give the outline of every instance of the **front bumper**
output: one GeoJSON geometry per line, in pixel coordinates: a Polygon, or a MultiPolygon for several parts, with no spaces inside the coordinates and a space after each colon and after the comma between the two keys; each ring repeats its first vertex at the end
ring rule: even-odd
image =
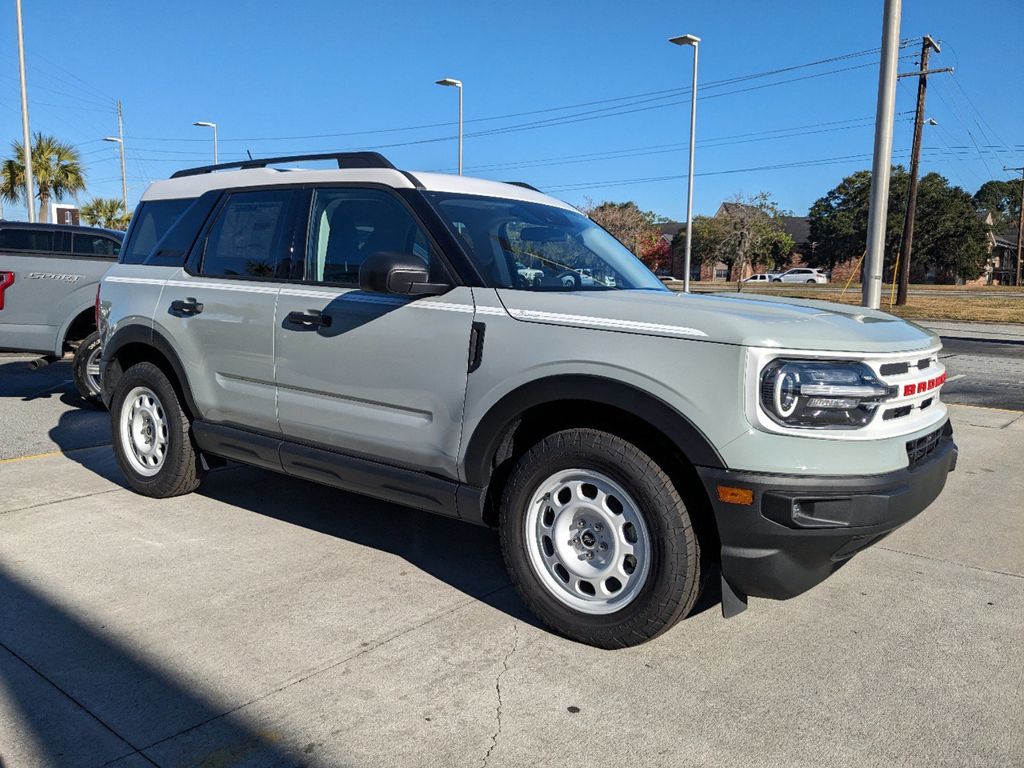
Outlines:
{"type": "Polygon", "coordinates": [[[952,428],[948,420],[927,445],[922,440],[908,442],[908,456],[917,461],[909,468],[872,476],[804,476],[745,472],[697,467],[713,507],[720,539],[722,576],[731,589],[740,594],[785,600],[802,593],[828,577],[852,557],[916,516],[938,497],[957,461],[957,448],[952,437],[952,428]],[[719,486],[753,492],[750,503],[727,502],[720,499],[719,486]]]}

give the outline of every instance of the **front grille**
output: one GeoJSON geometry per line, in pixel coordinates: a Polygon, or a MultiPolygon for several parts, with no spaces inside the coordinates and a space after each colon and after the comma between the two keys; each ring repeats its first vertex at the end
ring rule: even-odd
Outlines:
{"type": "Polygon", "coordinates": [[[934,453],[938,446],[944,429],[940,428],[924,436],[915,440],[907,441],[906,446],[910,468],[912,468],[922,461],[926,459],[934,453]]]}

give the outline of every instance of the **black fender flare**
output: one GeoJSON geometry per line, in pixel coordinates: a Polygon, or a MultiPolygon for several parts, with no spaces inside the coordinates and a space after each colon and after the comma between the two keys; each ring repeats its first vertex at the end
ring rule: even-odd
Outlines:
{"type": "Polygon", "coordinates": [[[101,363],[102,399],[108,409],[113,392],[113,379],[108,373],[116,359],[118,352],[127,345],[136,343],[151,347],[167,360],[171,367],[189,412],[196,418],[200,415],[193,396],[184,367],[169,341],[158,331],[152,328],[139,325],[128,325],[119,329],[105,341],[102,348],[101,363]]]}
{"type": "Polygon", "coordinates": [[[597,376],[566,374],[539,379],[523,385],[503,397],[489,409],[470,436],[463,464],[466,481],[471,486],[485,487],[490,479],[493,460],[507,431],[520,416],[533,407],[566,400],[591,402],[627,411],[664,435],[693,465],[727,469],[720,454],[704,433],[685,416],[656,396],[629,384],[597,376]]]}

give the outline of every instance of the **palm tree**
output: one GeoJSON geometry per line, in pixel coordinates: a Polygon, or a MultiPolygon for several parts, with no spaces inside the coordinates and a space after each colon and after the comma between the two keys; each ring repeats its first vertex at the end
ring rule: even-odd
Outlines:
{"type": "Polygon", "coordinates": [[[130,214],[126,212],[123,203],[120,199],[95,197],[88,201],[81,209],[80,213],[82,220],[91,225],[105,227],[111,229],[126,230],[130,219],[130,214]]]}
{"type": "MultiPolygon", "coordinates": [[[[32,148],[32,161],[34,182],[39,203],[39,221],[48,222],[49,205],[51,198],[59,200],[66,196],[85,190],[85,176],[79,152],[75,147],[54,137],[37,132],[33,137],[32,148]]],[[[23,200],[27,206],[31,201],[24,201],[24,189],[25,175],[23,145],[19,140],[11,143],[11,158],[4,161],[0,173],[0,195],[7,201],[15,203],[23,200]]]]}

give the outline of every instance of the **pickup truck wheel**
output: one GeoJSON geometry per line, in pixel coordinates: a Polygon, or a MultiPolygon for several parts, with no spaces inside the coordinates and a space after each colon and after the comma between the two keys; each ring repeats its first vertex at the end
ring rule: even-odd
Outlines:
{"type": "Polygon", "coordinates": [[[111,402],[113,443],[118,463],[132,490],[151,497],[164,498],[190,493],[198,487],[204,474],[199,454],[190,435],[190,421],[182,408],[173,386],[161,369],[148,361],[131,366],[118,380],[111,402]]]}
{"type": "Polygon", "coordinates": [[[100,337],[98,332],[94,332],[81,342],[74,354],[72,365],[73,379],[80,396],[85,400],[93,404],[101,403],[100,393],[100,360],[101,352],[100,337]]]}
{"type": "Polygon", "coordinates": [[[673,483],[658,464],[637,447],[616,436],[593,429],[573,429],[552,434],[535,445],[519,460],[504,491],[499,520],[502,550],[512,580],[525,603],[552,629],[570,638],[603,648],[617,648],[640,644],[664,632],[690,611],[698,595],[700,582],[699,547],[687,510],[673,483]]]}

